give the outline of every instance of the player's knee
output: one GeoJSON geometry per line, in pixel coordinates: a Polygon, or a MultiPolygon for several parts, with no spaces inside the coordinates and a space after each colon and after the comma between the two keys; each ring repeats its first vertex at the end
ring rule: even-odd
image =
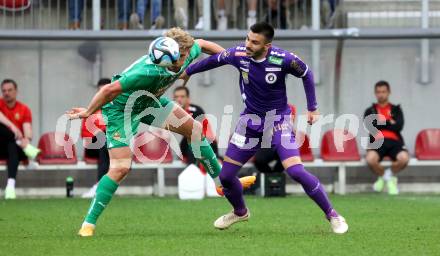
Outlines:
{"type": "Polygon", "coordinates": [[[404,166],[406,166],[408,163],[410,159],[409,154],[405,151],[403,151],[399,153],[397,157],[397,162],[398,160],[399,165],[404,166]]]}
{"type": "Polygon", "coordinates": [[[116,168],[111,168],[108,173],[109,176],[116,181],[119,182],[121,181],[126,177],[130,170],[130,168],[122,167],[118,167],[116,168]]]}
{"type": "Polygon", "coordinates": [[[370,152],[368,153],[367,153],[365,158],[368,165],[377,165],[379,162],[379,158],[376,153],[370,152]]]}

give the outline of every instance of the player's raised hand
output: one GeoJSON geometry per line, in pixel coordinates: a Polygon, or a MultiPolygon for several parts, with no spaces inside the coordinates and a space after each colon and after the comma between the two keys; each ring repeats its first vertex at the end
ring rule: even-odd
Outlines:
{"type": "Polygon", "coordinates": [[[85,118],[89,117],[90,114],[88,114],[87,108],[75,107],[70,110],[66,112],[70,120],[76,119],[85,118]]]}
{"type": "Polygon", "coordinates": [[[311,125],[315,123],[320,117],[320,114],[318,110],[314,110],[316,111],[308,111],[307,114],[307,119],[309,124],[311,125]]]}

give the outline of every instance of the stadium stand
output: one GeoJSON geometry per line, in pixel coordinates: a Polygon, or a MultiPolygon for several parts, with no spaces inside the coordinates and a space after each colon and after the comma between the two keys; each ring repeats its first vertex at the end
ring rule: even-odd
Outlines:
{"type": "MultiPolygon", "coordinates": [[[[347,131],[335,130],[326,131],[323,137],[321,147],[327,149],[322,149],[321,158],[315,158],[312,153],[310,157],[311,149],[304,149],[305,155],[304,166],[308,168],[336,168],[337,178],[334,185],[334,192],[337,194],[346,194],[346,174],[347,168],[366,166],[365,160],[358,153],[348,154],[342,152],[338,152],[336,147],[332,140],[335,136],[341,136],[347,138],[346,136],[352,136],[347,131]],[[314,160],[309,160],[311,156],[314,160]]],[[[158,159],[162,154],[168,150],[163,163],[145,162],[143,163],[138,159],[132,163],[132,169],[139,170],[155,170],[157,177],[157,187],[155,194],[161,197],[165,195],[165,169],[182,169],[187,165],[179,160],[174,159],[165,139],[151,134],[145,135],[139,136],[138,143],[148,137],[149,142],[139,147],[139,151],[151,159],[158,159]]],[[[77,161],[76,152],[70,160],[62,150],[62,146],[56,145],[54,132],[43,134],[40,140],[39,146],[43,151],[38,160],[39,165],[34,169],[39,170],[89,170],[95,168],[91,161],[87,163],[85,158],[81,161],[77,161]]],[[[439,147],[440,129],[427,129],[421,131],[417,137],[416,141],[415,158],[411,158],[408,166],[440,166],[440,154],[439,147]]],[[[345,142],[351,150],[357,151],[356,139],[353,137],[345,142]]],[[[305,135],[305,141],[302,148],[306,147],[309,140],[307,135],[305,135]]],[[[0,162],[0,171],[5,171],[4,162],[0,162]]],[[[389,166],[391,161],[384,161],[384,166],[389,166]]],[[[19,169],[27,169],[23,162],[19,169]]],[[[69,141],[69,136],[65,134],[64,141],[69,141]]],[[[251,167],[251,163],[247,163],[244,167],[251,167]]],[[[75,152],[74,147],[71,151],[75,152]]]]}

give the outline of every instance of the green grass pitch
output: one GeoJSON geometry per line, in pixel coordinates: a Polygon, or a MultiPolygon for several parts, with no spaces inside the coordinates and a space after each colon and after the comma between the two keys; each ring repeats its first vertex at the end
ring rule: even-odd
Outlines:
{"type": "Polygon", "coordinates": [[[332,255],[440,255],[440,195],[405,195],[394,197],[379,195],[364,194],[362,195],[336,196],[331,197],[335,206],[346,218],[350,226],[349,234],[341,235],[331,234],[329,225],[316,205],[305,196],[289,196],[285,198],[271,198],[247,197],[247,202],[252,214],[248,223],[240,223],[225,231],[214,230],[212,223],[217,217],[227,212],[230,208],[224,199],[208,199],[200,201],[180,201],[175,198],[114,198],[100,219],[95,237],[89,238],[81,238],[76,235],[90,200],[72,199],[24,199],[12,201],[0,200],[0,255],[192,255],[332,255]]]}

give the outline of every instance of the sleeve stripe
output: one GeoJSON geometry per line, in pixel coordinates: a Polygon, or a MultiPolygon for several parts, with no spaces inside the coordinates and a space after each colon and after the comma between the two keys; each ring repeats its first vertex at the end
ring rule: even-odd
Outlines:
{"type": "Polygon", "coordinates": [[[307,73],[309,69],[308,70],[308,65],[306,65],[306,69],[302,75],[301,74],[300,78],[303,78],[307,73]]]}

